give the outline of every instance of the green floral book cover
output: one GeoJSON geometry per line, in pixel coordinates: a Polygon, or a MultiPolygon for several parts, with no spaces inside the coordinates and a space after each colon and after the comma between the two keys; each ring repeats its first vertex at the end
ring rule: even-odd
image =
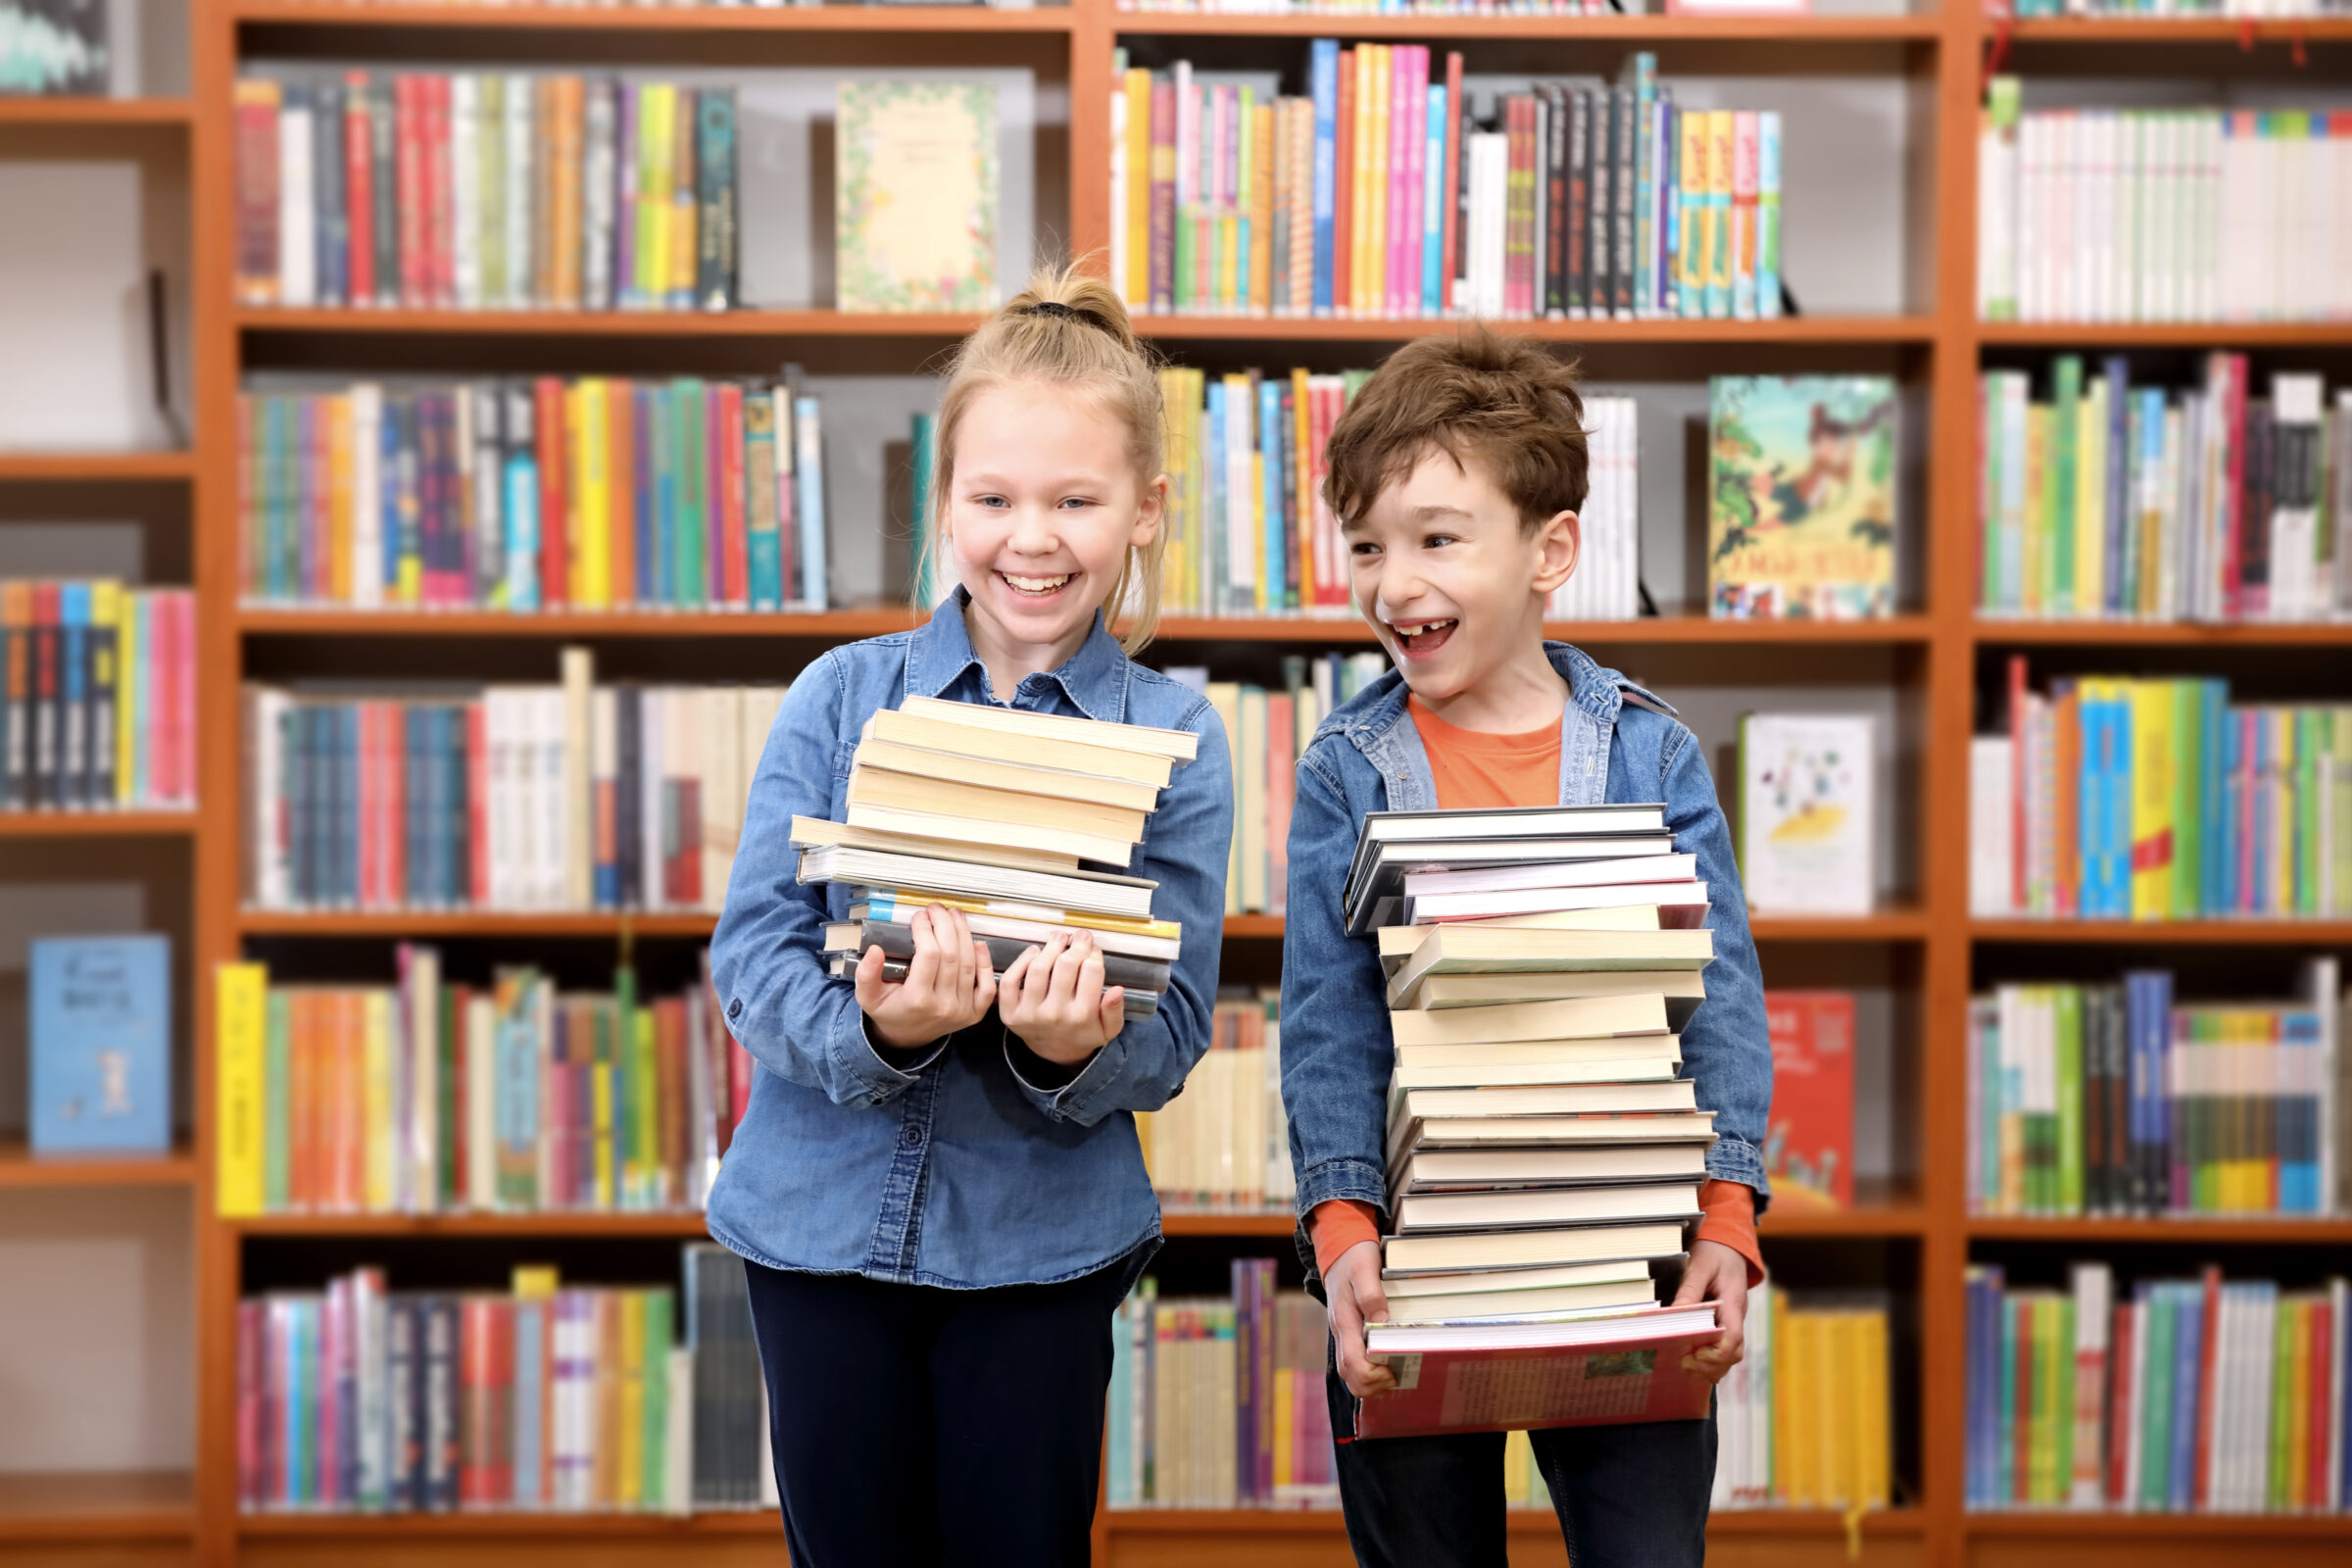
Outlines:
{"type": "Polygon", "coordinates": [[[996,88],[981,82],[865,79],[841,82],[836,122],[838,306],[844,312],[948,312],[985,310],[998,305],[999,121],[996,88]]]}
{"type": "Polygon", "coordinates": [[[1709,546],[1710,613],[1717,618],[1870,618],[1892,614],[1896,513],[1896,407],[1893,381],[1884,376],[1721,376],[1710,382],[1709,546]]]}

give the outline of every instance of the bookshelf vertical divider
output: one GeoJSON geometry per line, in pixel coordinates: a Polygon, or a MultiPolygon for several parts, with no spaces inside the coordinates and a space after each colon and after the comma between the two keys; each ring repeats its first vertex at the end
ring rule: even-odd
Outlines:
{"type": "MultiPolygon", "coordinates": [[[[2163,1521],[2080,1517],[2050,1528],[1975,1526],[1963,1510],[1964,1277],[1972,1227],[1965,1208],[1966,1007],[1971,982],[1966,793],[1979,634],[1973,619],[1976,403],[1980,352],[1987,342],[2044,341],[2016,328],[1988,331],[1974,318],[1977,103],[1988,27],[1969,0],[1917,16],[1765,19],[1192,15],[1114,11],[1113,0],[1074,0],[1065,16],[877,7],[870,38],[992,30],[1064,33],[1069,76],[1068,196],[1066,246],[1077,257],[1106,255],[1117,215],[1109,210],[1111,59],[1120,32],[1305,39],[1315,35],[1656,43],[1708,38],[1717,52],[1754,46],[1758,73],[1800,70],[1802,40],[1817,36],[1897,50],[1913,96],[1904,317],[1892,321],[1769,321],[1716,334],[1708,323],[1601,324],[1596,341],[1689,343],[1885,345],[1927,397],[1925,524],[1906,536],[1923,563],[1925,633],[1889,634],[1903,699],[1925,690],[1926,715],[1901,715],[1921,747],[1917,823],[1920,924],[1880,921],[1867,939],[1920,948],[1920,1024],[1893,1081],[1917,1102],[1894,1110],[1921,1137],[1919,1209],[1909,1220],[1828,1231],[1916,1248],[1919,1367],[1915,1408],[1918,1494],[1862,1528],[1870,1560],[1956,1568],[1997,1546],[2005,1564],[2083,1554],[2184,1562],[2233,1539],[2225,1520],[2171,1534],[2163,1521]]],[[[192,0],[195,442],[191,497],[199,620],[200,804],[195,842],[196,1562],[233,1568],[255,1535],[237,1516],[235,1392],[242,1228],[215,1215],[214,966],[240,956],[239,699],[248,624],[240,619],[237,400],[246,346],[234,298],[236,187],[233,104],[242,19],[282,28],[351,21],[353,1],[192,0]]],[[[1094,1540],[1100,1560],[1340,1561],[1336,1520],[1157,1512],[1098,1517],[1094,1540]]],[[[443,29],[471,21],[518,39],[538,28],[586,28],[617,16],[649,41],[708,28],[825,30],[858,37],[864,22],[793,10],[675,14],[674,24],[638,12],[567,12],[527,5],[493,15],[410,4],[383,8],[371,27],[443,29]]],[[[520,1520],[411,1533],[398,1520],[357,1521],[307,1544],[386,1564],[429,1539],[440,1561],[482,1561],[551,1548],[558,1536],[520,1520]]],[[[1838,1553],[1843,1529],[1819,1515],[1725,1515],[1717,1533],[1730,1560],[1787,1562],[1838,1553]]],[[[707,1549],[731,1561],[767,1560],[768,1540],[717,1523],[603,1542],[593,1551],[707,1549]]],[[[843,640],[875,630],[873,615],[790,616],[794,638],[843,640]]],[[[1348,338],[1350,322],[1272,323],[1263,352],[1279,355],[1284,339],[1348,338]]],[[[2322,1548],[2352,1535],[2294,1534],[2305,1522],[2275,1520],[2242,1536],[2322,1548]]],[[[483,338],[523,371],[544,321],[513,338],[483,338]]],[[[1238,642],[1286,634],[1203,621],[1197,640],[1238,642]]],[[[1191,322],[1162,331],[1248,341],[1247,325],[1191,322]]],[[[1701,629],[1653,639],[1717,643],[1734,656],[1747,635],[1715,637],[1701,629]]],[[[767,331],[842,331],[820,312],[767,331]]],[[[1523,1552],[1540,1546],[1546,1524],[1525,1519],[1513,1527],[1523,1552]]],[[[1369,322],[1356,335],[1395,339],[1412,325],[1369,322]]],[[[479,629],[459,625],[412,635],[457,639],[479,629]]],[[[883,339],[894,327],[880,318],[854,328],[883,339]]],[[[2212,337],[2285,342],[2217,326],[2212,337]]],[[[2159,330],[2118,341],[2188,342],[2159,330]]],[[[270,1539],[272,1560],[305,1542],[270,1539]]],[[[2052,23],[2049,37],[2081,36],[2052,23]]]]}

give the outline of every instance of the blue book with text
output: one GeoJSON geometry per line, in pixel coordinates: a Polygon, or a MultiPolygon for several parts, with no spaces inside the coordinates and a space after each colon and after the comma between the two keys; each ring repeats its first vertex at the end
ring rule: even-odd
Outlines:
{"type": "Polygon", "coordinates": [[[170,943],[161,935],[34,938],[29,944],[30,997],[30,1144],[36,1153],[111,1151],[162,1152],[170,1148],[170,943]]]}
{"type": "Polygon", "coordinates": [[[1337,177],[1338,40],[1322,37],[1311,42],[1309,81],[1313,110],[1313,143],[1310,205],[1312,228],[1312,308],[1317,316],[1329,315],[1333,307],[1333,276],[1337,177]]]}

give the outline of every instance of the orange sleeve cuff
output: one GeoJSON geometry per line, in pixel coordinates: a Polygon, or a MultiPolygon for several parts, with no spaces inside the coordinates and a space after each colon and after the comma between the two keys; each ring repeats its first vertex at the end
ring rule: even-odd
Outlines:
{"type": "Polygon", "coordinates": [[[1379,1233],[1376,1212],[1370,1203],[1352,1200],[1331,1200],[1317,1204],[1309,1214],[1308,1226],[1315,1252],[1318,1276],[1327,1278],[1338,1258],[1353,1246],[1366,1241],[1377,1242],[1379,1233]]]}
{"type": "MultiPolygon", "coordinates": [[[[1713,1242],[1731,1248],[1746,1261],[1750,1289],[1766,1278],[1755,1227],[1753,1191],[1746,1185],[1731,1181],[1712,1179],[1702,1182],[1697,1199],[1703,1214],[1693,1239],[1713,1242]]],[[[1333,1205],[1318,1205],[1318,1217],[1322,1209],[1333,1205]]],[[[1318,1234],[1318,1255],[1320,1259],[1320,1238],[1318,1234]]]]}

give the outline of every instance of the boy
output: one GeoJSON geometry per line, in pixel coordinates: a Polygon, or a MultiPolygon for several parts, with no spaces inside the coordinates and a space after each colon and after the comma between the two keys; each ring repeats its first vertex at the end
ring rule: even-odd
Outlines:
{"type": "MultiPolygon", "coordinates": [[[[1744,1291],[1762,1276],[1753,1220],[1765,1187],[1760,1155],[1772,1079],[1760,980],[1725,819],[1697,743],[1661,701],[1569,646],[1543,641],[1544,607],[1576,567],[1588,462],[1573,370],[1535,342],[1478,334],[1421,339],[1394,355],[1365,385],[1332,432],[1327,492],[1349,549],[1354,602],[1397,666],[1327,718],[1298,763],[1284,960],[1282,1071],[1305,1252],[1328,1304],[1336,1370],[1328,1377],[1344,1513],[1354,1554],[1368,1568],[1501,1565],[1506,1561],[1500,1434],[1351,1441],[1353,1400],[1394,1387],[1393,1373],[1365,1356],[1364,1323],[1385,1320],[1376,1213],[1385,1206],[1384,1113],[1393,1051],[1375,944],[1345,935],[1341,891],[1367,811],[1664,801],[1669,827],[1708,887],[1715,950],[1704,1002],[1681,1038],[1700,1105],[1717,1112],[1698,1227],[1675,1300],[1715,1300],[1723,1337],[1683,1361],[1687,1374],[1715,1382],[1740,1358],[1744,1291]]],[[[1713,1420],[1536,1431],[1532,1443],[1578,1568],[1699,1565],[1716,1450],[1713,1420]]]]}

